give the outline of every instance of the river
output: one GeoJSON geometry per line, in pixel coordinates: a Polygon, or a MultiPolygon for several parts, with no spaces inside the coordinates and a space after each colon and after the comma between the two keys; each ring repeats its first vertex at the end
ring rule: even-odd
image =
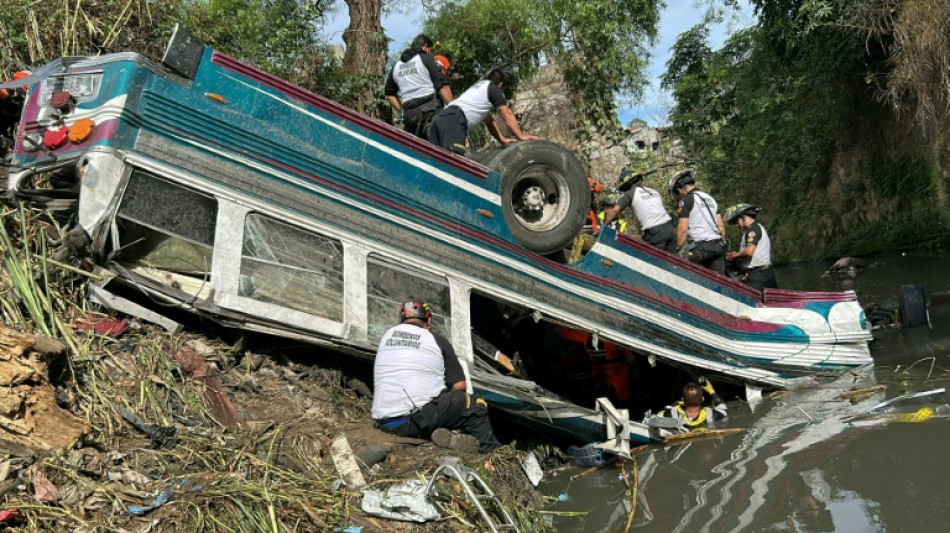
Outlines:
{"type": "Polygon", "coordinates": [[[908,251],[863,258],[869,266],[852,279],[838,280],[820,277],[832,262],[788,265],[776,269],[781,288],[805,290],[856,290],[862,306],[875,302],[885,308],[896,307],[901,285],[923,285],[929,305],[931,326],[878,329],[871,347],[875,367],[831,383],[769,396],[754,406],[737,400],[729,403],[731,417],[717,427],[749,428],[739,433],[672,446],[653,446],[635,456],[635,462],[616,463],[583,476],[580,468],[547,474],[539,489],[556,500],[546,510],[560,532],[623,532],[632,516],[631,532],[908,532],[950,531],[950,467],[947,452],[950,435],[950,408],[947,393],[898,402],[874,415],[847,422],[841,419],[898,396],[946,387],[950,378],[950,305],[945,297],[950,291],[945,252],[908,251]],[[855,404],[838,396],[844,391],[878,385],[885,389],[855,404]]]}

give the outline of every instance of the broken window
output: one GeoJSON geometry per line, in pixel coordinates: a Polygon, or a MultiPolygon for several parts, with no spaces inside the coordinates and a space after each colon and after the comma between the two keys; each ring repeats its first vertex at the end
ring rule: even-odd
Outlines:
{"type": "Polygon", "coordinates": [[[377,342],[388,329],[399,322],[398,313],[399,306],[408,301],[422,301],[429,304],[432,315],[432,330],[450,339],[451,327],[451,310],[450,293],[447,281],[443,278],[383,261],[379,256],[369,256],[367,263],[369,327],[368,333],[370,341],[377,342]]]}
{"type": "Polygon", "coordinates": [[[210,275],[217,214],[217,203],[214,198],[171,183],[140,170],[134,170],[131,176],[118,211],[117,220],[121,261],[152,268],[202,276],[210,275]]]}
{"type": "Polygon", "coordinates": [[[239,295],[257,300],[282,306],[338,322],[343,322],[343,248],[341,242],[285,224],[259,214],[251,213],[245,218],[245,228],[240,270],[239,295]]]}

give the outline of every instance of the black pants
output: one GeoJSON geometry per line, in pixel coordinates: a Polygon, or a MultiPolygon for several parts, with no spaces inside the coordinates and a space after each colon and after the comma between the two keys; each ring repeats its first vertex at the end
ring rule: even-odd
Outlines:
{"type": "Polygon", "coordinates": [[[429,438],[434,430],[439,428],[458,429],[475,437],[480,442],[480,452],[490,452],[501,445],[494,435],[488,415],[487,406],[483,400],[470,395],[463,391],[444,391],[439,396],[420,408],[406,422],[394,427],[378,425],[381,430],[400,436],[416,438],[429,438]]]}
{"type": "Polygon", "coordinates": [[[777,282],[773,270],[771,266],[750,269],[744,272],[739,275],[739,280],[745,284],[760,291],[766,288],[778,288],[777,282]]]}
{"type": "Polygon", "coordinates": [[[430,125],[428,139],[431,143],[459,154],[464,155],[465,151],[465,143],[467,135],[468,122],[463,111],[455,106],[449,106],[440,111],[432,121],[430,125]]]}
{"type": "Polygon", "coordinates": [[[673,254],[677,254],[676,237],[676,229],[671,220],[645,230],[644,230],[642,238],[647,243],[673,254]]]}
{"type": "Polygon", "coordinates": [[[700,264],[721,274],[725,274],[725,248],[721,240],[697,242],[694,247],[686,252],[685,258],[691,262],[700,264]]]}
{"type": "Polygon", "coordinates": [[[424,139],[428,139],[428,130],[431,122],[440,108],[439,104],[440,102],[437,96],[432,95],[424,98],[412,100],[403,104],[403,118],[405,131],[424,139]]]}

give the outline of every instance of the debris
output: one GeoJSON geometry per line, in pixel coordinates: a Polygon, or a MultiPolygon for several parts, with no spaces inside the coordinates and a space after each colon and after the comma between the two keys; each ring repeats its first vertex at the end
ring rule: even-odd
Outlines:
{"type": "Polygon", "coordinates": [[[61,497],[60,493],[56,486],[41,472],[36,464],[29,469],[29,472],[34,490],[34,498],[43,503],[55,503],[60,501],[61,497]]]}
{"type": "Polygon", "coordinates": [[[849,416],[842,419],[843,422],[848,422],[874,414],[878,410],[896,403],[914,399],[924,398],[939,394],[944,394],[945,388],[932,389],[933,390],[903,395],[895,397],[864,410],[854,415],[849,416]]]}
{"type": "Polygon", "coordinates": [[[361,472],[350,447],[349,442],[345,434],[339,436],[333,440],[330,448],[333,462],[338,473],[343,480],[346,486],[355,490],[361,490],[366,487],[366,483],[361,472]]]}
{"type": "Polygon", "coordinates": [[[728,428],[726,429],[718,429],[702,431],[694,431],[687,433],[667,436],[663,438],[663,444],[678,444],[684,441],[689,441],[706,438],[716,438],[728,435],[744,432],[749,430],[749,428],[728,428]]]}
{"type": "Polygon", "coordinates": [[[543,477],[544,473],[539,464],[536,456],[533,452],[529,452],[522,462],[522,466],[529,480],[535,488],[537,487],[543,477]]]}
{"type": "Polygon", "coordinates": [[[835,262],[821,277],[829,277],[836,279],[854,278],[867,267],[867,263],[863,260],[855,257],[843,257],[835,262]]]}
{"type": "Polygon", "coordinates": [[[177,429],[173,426],[161,426],[149,424],[123,407],[120,410],[120,415],[136,429],[149,437],[151,446],[157,449],[169,449],[174,448],[177,444],[177,429]]]}
{"type": "Polygon", "coordinates": [[[438,508],[429,502],[426,494],[427,484],[420,480],[412,480],[390,487],[384,491],[368,489],[362,491],[363,497],[361,504],[361,509],[368,514],[394,520],[418,522],[425,522],[442,518],[438,508]]]}
{"type": "Polygon", "coordinates": [[[52,339],[20,333],[0,323],[0,435],[4,439],[37,450],[51,448],[59,450],[66,448],[91,429],[89,423],[58,406],[55,389],[49,382],[48,368],[62,358],[65,348],[63,344],[52,339]]]}
{"type": "Polygon", "coordinates": [[[243,419],[237,412],[216,376],[214,369],[208,366],[203,357],[193,350],[181,349],[176,352],[174,358],[188,377],[198,380],[205,386],[205,396],[215,419],[224,426],[232,429],[243,423],[243,419]]]}
{"type": "Polygon", "coordinates": [[[109,335],[115,337],[119,337],[129,329],[130,325],[129,321],[124,319],[120,320],[100,317],[89,317],[76,320],[77,329],[84,331],[91,331],[96,334],[105,335],[109,335]]]}
{"type": "Polygon", "coordinates": [[[183,327],[182,325],[129,300],[113,294],[104,288],[91,282],[88,286],[89,298],[92,302],[108,308],[120,311],[127,314],[158,325],[164,328],[170,333],[175,334],[180,333],[183,327]]]}
{"type": "Polygon", "coordinates": [[[0,511],[0,525],[7,526],[14,526],[22,524],[25,520],[25,518],[19,510],[13,509],[5,510],[0,511]]]}
{"type": "Polygon", "coordinates": [[[368,468],[382,461],[386,458],[387,453],[386,449],[380,446],[372,445],[362,449],[357,453],[357,457],[364,466],[368,468]]]}
{"type": "Polygon", "coordinates": [[[592,444],[588,444],[580,447],[572,445],[568,447],[566,451],[568,462],[574,466],[585,467],[599,466],[606,462],[603,451],[592,444]]]}

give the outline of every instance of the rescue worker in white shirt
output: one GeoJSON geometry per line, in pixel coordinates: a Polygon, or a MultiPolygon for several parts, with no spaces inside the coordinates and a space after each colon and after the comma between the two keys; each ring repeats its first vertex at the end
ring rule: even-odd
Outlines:
{"type": "Polygon", "coordinates": [[[416,301],[409,301],[399,307],[400,324],[389,329],[380,340],[374,366],[374,398],[371,412],[378,428],[385,432],[400,436],[416,438],[434,438],[433,433],[442,428],[459,430],[477,439],[479,452],[487,453],[501,446],[490,425],[486,401],[467,394],[465,374],[449,340],[431,331],[431,312],[427,303],[416,301]]]}
{"type": "Polygon", "coordinates": [[[653,189],[642,186],[643,175],[627,168],[621,171],[618,183],[620,188],[625,191],[614,206],[606,210],[605,225],[613,221],[619,214],[621,210],[627,207],[632,208],[642,231],[642,239],[647,243],[673,254],[677,254],[676,239],[676,232],[671,218],[664,206],[660,193],[653,189]]]}
{"type": "Polygon", "coordinates": [[[718,203],[708,194],[696,188],[692,168],[678,173],[670,180],[670,191],[674,198],[679,198],[676,244],[681,256],[688,261],[702,265],[721,274],[725,274],[725,253],[726,253],[724,224],[718,210],[718,203]]]}
{"type": "Polygon", "coordinates": [[[401,113],[405,131],[413,134],[423,139],[427,139],[427,128],[432,119],[442,106],[452,101],[453,96],[445,70],[443,65],[431,56],[433,42],[428,36],[420,34],[414,40],[410,48],[404,51],[387,76],[384,91],[388,101],[397,113],[401,113]]]}
{"type": "Polygon", "coordinates": [[[751,204],[740,203],[729,208],[726,212],[727,224],[732,225],[737,225],[742,232],[738,252],[727,252],[726,261],[734,265],[739,274],[739,280],[749,286],[761,291],[766,288],[778,288],[771,262],[771,241],[765,228],[755,220],[760,208],[751,204]]]}
{"type": "Polygon", "coordinates": [[[685,429],[687,432],[699,429],[712,427],[715,421],[725,419],[728,415],[727,405],[715,391],[712,384],[701,375],[697,382],[689,382],[684,386],[682,400],[660,412],[658,416],[677,419],[681,428],[685,429]],[[709,395],[711,405],[706,404],[704,392],[709,395]]]}
{"type": "Polygon", "coordinates": [[[626,233],[627,224],[625,219],[616,217],[616,216],[607,223],[607,213],[617,205],[621,198],[621,194],[613,191],[606,194],[601,203],[602,209],[598,215],[598,219],[601,221],[601,225],[605,227],[610,227],[619,233],[626,233]]]}
{"type": "Polygon", "coordinates": [[[515,140],[501,134],[490,113],[495,109],[500,114],[508,129],[520,141],[537,140],[536,136],[526,134],[522,131],[514,114],[510,108],[503,92],[507,77],[501,69],[496,68],[491,70],[485,78],[474,85],[436,114],[431,124],[428,138],[431,143],[459,154],[464,154],[467,134],[483,121],[493,137],[502,145],[509,144],[515,140]]]}

